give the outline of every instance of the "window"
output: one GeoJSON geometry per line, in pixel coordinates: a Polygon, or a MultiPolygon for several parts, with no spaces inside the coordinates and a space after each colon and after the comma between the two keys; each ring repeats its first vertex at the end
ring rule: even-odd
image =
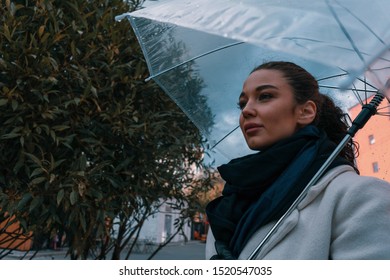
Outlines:
{"type": "Polygon", "coordinates": [[[378,162],[373,162],[372,164],[373,168],[373,172],[375,173],[379,172],[379,167],[378,162]]]}
{"type": "Polygon", "coordinates": [[[165,215],[164,228],[163,237],[165,237],[165,240],[169,238],[172,234],[172,215],[165,215]]]}
{"type": "Polygon", "coordinates": [[[374,135],[369,135],[369,144],[372,145],[376,142],[375,141],[374,135]]]}

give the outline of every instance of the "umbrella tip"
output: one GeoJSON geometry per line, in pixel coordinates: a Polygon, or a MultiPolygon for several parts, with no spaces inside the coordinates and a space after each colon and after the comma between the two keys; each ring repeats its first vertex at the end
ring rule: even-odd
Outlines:
{"type": "Polygon", "coordinates": [[[115,21],[120,22],[129,15],[127,14],[129,13],[124,13],[126,14],[120,14],[122,15],[115,16],[115,21]]]}

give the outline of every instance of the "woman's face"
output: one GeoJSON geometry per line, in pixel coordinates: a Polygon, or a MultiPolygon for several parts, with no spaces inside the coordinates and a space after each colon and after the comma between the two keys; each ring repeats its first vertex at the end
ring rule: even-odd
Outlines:
{"type": "Polygon", "coordinates": [[[242,111],[239,122],[243,134],[250,149],[257,150],[261,150],[284,138],[291,136],[298,128],[302,127],[301,121],[302,106],[297,104],[294,98],[293,91],[281,72],[277,70],[267,70],[263,69],[254,72],[248,77],[243,86],[243,89],[239,99],[239,105],[242,111]]]}

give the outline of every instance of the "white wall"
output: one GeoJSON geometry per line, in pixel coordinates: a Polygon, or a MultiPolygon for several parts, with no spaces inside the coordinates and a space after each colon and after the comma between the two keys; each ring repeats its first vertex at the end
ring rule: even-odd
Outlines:
{"type": "MultiPolygon", "coordinates": [[[[149,217],[144,223],[139,236],[138,241],[142,242],[146,240],[151,241],[158,244],[164,242],[168,237],[166,233],[169,227],[171,228],[171,234],[175,234],[176,230],[174,223],[175,223],[175,219],[179,218],[179,214],[176,210],[170,209],[169,204],[165,203],[159,208],[159,212],[154,215],[149,217]],[[167,224],[166,216],[171,216],[169,224],[167,224]]],[[[187,239],[191,239],[191,224],[187,225],[187,222],[184,227],[184,231],[187,239]]],[[[171,242],[183,242],[185,239],[183,235],[177,234],[171,242]]],[[[113,233],[114,237],[117,233],[118,227],[114,220],[113,233]]]]}
{"type": "MultiPolygon", "coordinates": [[[[173,211],[175,210],[170,210],[168,204],[163,204],[160,208],[158,213],[150,217],[146,220],[140,233],[139,240],[144,239],[151,240],[157,243],[161,243],[165,241],[167,237],[166,232],[169,226],[167,223],[166,216],[171,216],[170,222],[171,232],[172,234],[176,232],[176,229],[174,225],[175,219],[179,218],[179,213],[173,211]]],[[[191,237],[191,227],[187,225],[184,226],[184,231],[188,239],[192,238],[191,237]]],[[[179,242],[184,241],[184,236],[177,234],[171,242],[179,242]]]]}

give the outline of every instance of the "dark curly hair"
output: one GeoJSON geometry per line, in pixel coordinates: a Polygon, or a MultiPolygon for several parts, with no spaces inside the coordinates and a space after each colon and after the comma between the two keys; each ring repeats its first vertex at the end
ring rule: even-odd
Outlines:
{"type": "MultiPolygon", "coordinates": [[[[319,86],[317,80],[307,71],[303,68],[291,62],[281,61],[271,61],[260,65],[253,69],[251,73],[260,70],[275,70],[280,71],[287,80],[290,86],[292,87],[295,99],[298,104],[302,104],[309,100],[315,102],[317,109],[317,114],[312,124],[325,131],[331,141],[337,144],[339,144],[346,134],[348,129],[348,119],[347,114],[343,112],[341,108],[336,105],[330,97],[319,92],[319,86]]],[[[355,152],[358,153],[358,148],[352,140],[350,140],[339,154],[346,159],[357,169],[355,161],[355,152]]]]}

